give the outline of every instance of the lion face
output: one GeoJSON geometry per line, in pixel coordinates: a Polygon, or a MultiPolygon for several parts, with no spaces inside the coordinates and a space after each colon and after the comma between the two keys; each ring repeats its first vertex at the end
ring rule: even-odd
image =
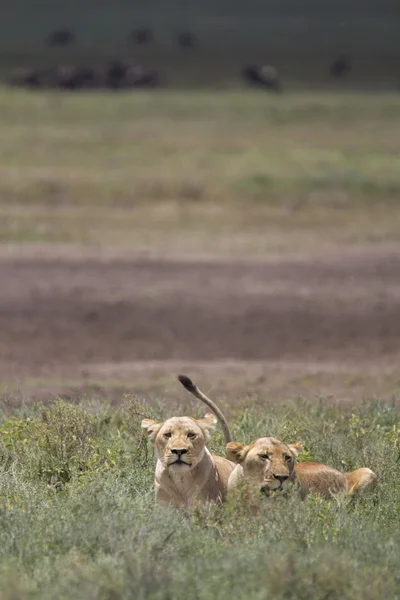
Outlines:
{"type": "Polygon", "coordinates": [[[203,419],[196,419],[188,417],[173,417],[161,423],[157,423],[150,419],[144,419],[141,424],[143,432],[147,435],[148,439],[154,444],[158,458],[164,467],[172,474],[180,473],[194,468],[203,459],[206,445],[210,438],[211,430],[215,427],[217,420],[215,416],[207,413],[203,419]]]}
{"type": "Polygon", "coordinates": [[[227,445],[226,450],[228,459],[240,465],[243,470],[243,477],[247,484],[257,489],[268,496],[272,492],[283,491],[289,487],[294,481],[294,468],[296,458],[303,448],[302,442],[287,445],[277,439],[271,437],[258,439],[247,446],[242,446],[240,443],[232,442],[227,445]]]}

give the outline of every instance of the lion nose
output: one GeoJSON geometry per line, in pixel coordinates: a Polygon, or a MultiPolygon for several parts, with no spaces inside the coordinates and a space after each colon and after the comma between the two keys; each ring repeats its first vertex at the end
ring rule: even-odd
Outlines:
{"type": "Polygon", "coordinates": [[[179,456],[180,456],[187,453],[188,451],[187,449],[179,448],[175,449],[172,449],[171,452],[179,456]]]}
{"type": "Polygon", "coordinates": [[[274,478],[279,480],[282,483],[288,479],[289,475],[278,475],[274,474],[274,478]]]}

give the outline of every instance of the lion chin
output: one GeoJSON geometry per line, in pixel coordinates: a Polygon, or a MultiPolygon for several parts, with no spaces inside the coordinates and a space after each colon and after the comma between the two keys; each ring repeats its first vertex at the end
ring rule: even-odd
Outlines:
{"type": "Polygon", "coordinates": [[[286,493],[291,490],[292,486],[292,482],[288,483],[282,483],[284,484],[272,482],[266,483],[263,482],[260,488],[260,492],[266,496],[275,495],[286,493]]]}
{"type": "Polygon", "coordinates": [[[175,461],[173,462],[167,463],[167,468],[172,472],[178,472],[180,473],[192,470],[193,466],[192,464],[184,462],[185,461],[175,461]]]}

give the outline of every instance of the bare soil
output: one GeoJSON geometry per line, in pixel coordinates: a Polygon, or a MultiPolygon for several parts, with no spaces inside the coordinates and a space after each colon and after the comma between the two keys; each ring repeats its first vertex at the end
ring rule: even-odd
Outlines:
{"type": "Polygon", "coordinates": [[[24,258],[2,255],[0,262],[0,378],[7,381],[49,380],[137,382],[140,387],[147,372],[164,378],[184,369],[197,374],[205,371],[217,379],[222,372],[243,377],[243,385],[248,386],[249,375],[259,382],[268,374],[290,380],[293,385],[280,392],[305,388],[323,371],[332,383],[332,373],[362,371],[370,376],[397,372],[400,345],[400,254],[392,248],[386,252],[350,251],[324,257],[289,257],[240,262],[133,258],[57,257],[47,256],[24,258]]]}

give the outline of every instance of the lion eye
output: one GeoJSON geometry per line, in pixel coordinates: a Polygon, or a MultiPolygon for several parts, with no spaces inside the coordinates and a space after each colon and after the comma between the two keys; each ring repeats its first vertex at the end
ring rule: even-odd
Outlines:
{"type": "Polygon", "coordinates": [[[285,461],[289,463],[292,461],[292,457],[290,455],[286,455],[285,457],[285,461]]]}
{"type": "Polygon", "coordinates": [[[166,438],[170,438],[172,437],[172,433],[170,432],[166,432],[168,433],[164,433],[164,437],[166,438]]]}
{"type": "Polygon", "coordinates": [[[188,438],[190,439],[194,439],[196,436],[196,434],[192,432],[189,432],[187,435],[188,438]]]}
{"type": "Polygon", "coordinates": [[[259,454],[259,458],[262,460],[269,460],[269,455],[267,454],[259,454]]]}

